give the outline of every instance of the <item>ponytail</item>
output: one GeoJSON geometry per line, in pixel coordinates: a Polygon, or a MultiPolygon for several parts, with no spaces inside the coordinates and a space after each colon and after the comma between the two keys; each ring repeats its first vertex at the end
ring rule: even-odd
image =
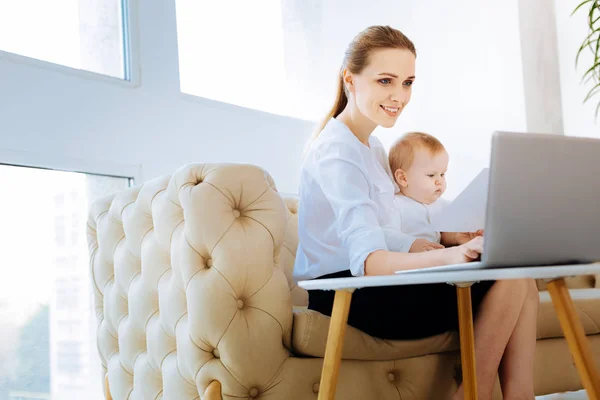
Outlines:
{"type": "Polygon", "coordinates": [[[344,73],[340,72],[338,81],[337,92],[336,98],[333,106],[331,109],[318,126],[318,127],[313,133],[308,143],[307,150],[311,143],[316,139],[327,124],[332,118],[336,118],[344,110],[348,103],[348,98],[346,94],[345,87],[343,80],[343,74],[344,73]]]}

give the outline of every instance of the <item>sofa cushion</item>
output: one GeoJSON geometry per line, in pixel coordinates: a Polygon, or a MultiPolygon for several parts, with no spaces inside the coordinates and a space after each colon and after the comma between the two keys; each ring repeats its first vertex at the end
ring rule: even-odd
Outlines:
{"type": "MultiPolygon", "coordinates": [[[[570,289],[570,293],[583,326],[586,334],[589,335],[600,333],[600,289],[595,288],[591,289],[570,289]]],[[[545,291],[540,291],[540,307],[538,313],[538,318],[537,335],[538,339],[543,338],[555,338],[564,336],[550,297],[549,292],[545,291]]]]}
{"type": "MultiPolygon", "coordinates": [[[[342,358],[357,360],[390,360],[401,359],[429,354],[447,352],[459,349],[458,335],[452,332],[448,332],[440,335],[418,340],[396,341],[380,339],[369,335],[351,326],[347,327],[342,358]]],[[[313,310],[304,309],[294,311],[293,336],[293,350],[298,355],[324,357],[325,347],[330,318],[313,310]]]]}
{"type": "MultiPolygon", "coordinates": [[[[424,339],[408,341],[394,341],[375,338],[355,328],[349,326],[346,332],[345,343],[342,357],[346,359],[363,360],[387,360],[400,359],[457,350],[459,346],[458,336],[456,332],[450,332],[424,339]]],[[[312,310],[302,309],[294,311],[293,337],[293,350],[298,355],[324,357],[325,347],[330,318],[312,310]]],[[[570,292],[587,335],[600,333],[600,289],[572,289],[570,292]]],[[[564,337],[548,292],[540,292],[540,306],[538,314],[537,339],[543,339],[564,337]]]]}

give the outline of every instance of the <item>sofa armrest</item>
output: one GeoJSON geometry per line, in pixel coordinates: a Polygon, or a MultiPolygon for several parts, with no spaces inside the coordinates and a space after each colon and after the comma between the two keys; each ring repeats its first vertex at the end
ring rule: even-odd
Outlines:
{"type": "Polygon", "coordinates": [[[236,164],[190,164],[179,169],[170,177],[162,177],[96,202],[90,213],[88,228],[90,260],[98,321],[98,347],[114,398],[158,398],[197,399],[212,381],[219,381],[225,394],[233,398],[254,397],[276,384],[283,364],[290,354],[292,323],[292,300],[284,272],[278,264],[286,229],[286,208],[270,176],[259,167],[236,164]]]}

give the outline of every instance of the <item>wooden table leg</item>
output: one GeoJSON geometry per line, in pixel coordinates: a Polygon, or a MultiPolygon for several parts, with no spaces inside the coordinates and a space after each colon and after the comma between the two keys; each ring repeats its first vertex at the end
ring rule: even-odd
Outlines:
{"type": "Polygon", "coordinates": [[[337,290],[335,296],[328,334],[324,360],[319,390],[318,400],[334,400],[336,389],[345,333],[346,329],[352,293],[350,290],[337,290]]]}
{"type": "Polygon", "coordinates": [[[112,397],[110,391],[108,378],[108,374],[105,375],[105,380],[104,384],[105,388],[105,392],[106,400],[112,400],[112,397]]]}
{"type": "Polygon", "coordinates": [[[203,400],[222,400],[221,387],[221,386],[220,382],[215,380],[210,383],[204,393],[203,400]]]}
{"type": "Polygon", "coordinates": [[[457,285],[458,308],[459,324],[459,329],[461,356],[464,396],[465,400],[477,400],[477,394],[476,370],[475,361],[475,355],[474,332],[471,295],[471,285],[457,285]]]}
{"type": "Polygon", "coordinates": [[[580,378],[590,400],[600,400],[600,376],[593,359],[591,349],[582,325],[575,308],[564,279],[562,278],[548,282],[547,286],[556,312],[580,377],[580,378]]]}

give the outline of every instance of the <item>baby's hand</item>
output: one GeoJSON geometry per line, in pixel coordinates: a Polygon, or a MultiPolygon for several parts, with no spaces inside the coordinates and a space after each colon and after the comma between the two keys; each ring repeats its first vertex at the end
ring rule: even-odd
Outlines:
{"type": "Polygon", "coordinates": [[[468,232],[456,233],[456,239],[457,245],[461,245],[467,243],[473,239],[479,236],[483,236],[484,231],[483,230],[479,230],[475,232],[468,232]]]}
{"type": "Polygon", "coordinates": [[[410,253],[414,253],[440,249],[444,248],[444,246],[440,244],[433,242],[431,242],[425,239],[416,239],[411,247],[409,251],[410,253]]]}

